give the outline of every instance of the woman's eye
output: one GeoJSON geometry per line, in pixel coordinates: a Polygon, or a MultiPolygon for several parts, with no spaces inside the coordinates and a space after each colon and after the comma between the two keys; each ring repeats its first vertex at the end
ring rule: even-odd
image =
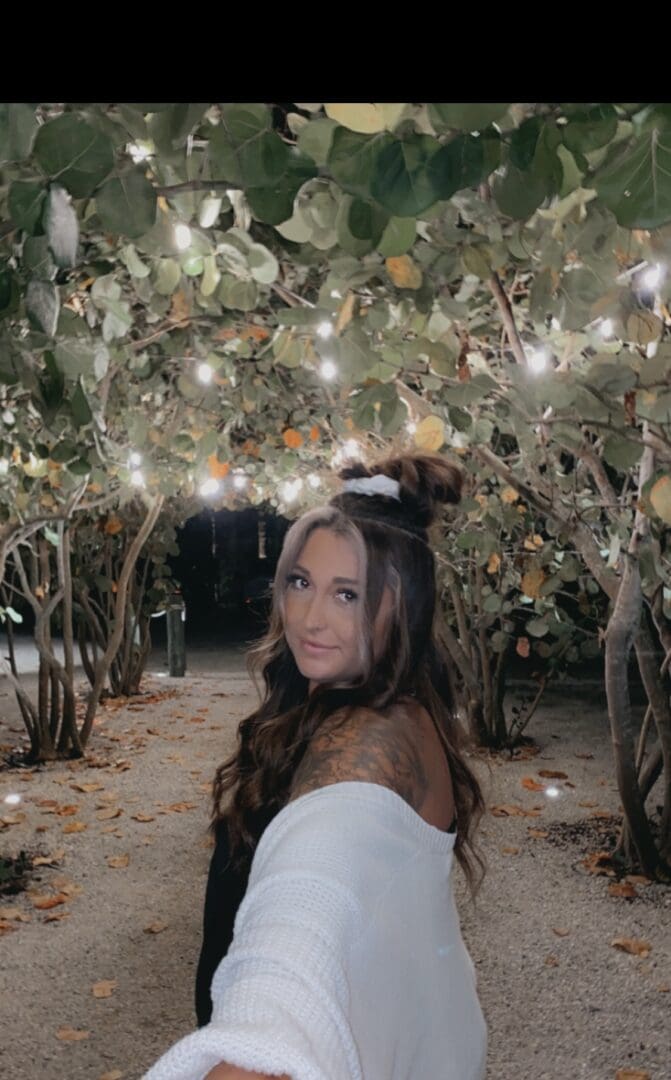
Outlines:
{"type": "MultiPolygon", "coordinates": [[[[305,591],[302,587],[297,589],[298,581],[299,582],[303,582],[307,585],[308,583],[306,579],[296,574],[292,574],[287,576],[286,580],[289,586],[295,588],[299,591],[305,591]]],[[[350,590],[345,589],[338,591],[337,595],[347,597],[346,602],[348,605],[357,599],[357,594],[350,590]]]]}

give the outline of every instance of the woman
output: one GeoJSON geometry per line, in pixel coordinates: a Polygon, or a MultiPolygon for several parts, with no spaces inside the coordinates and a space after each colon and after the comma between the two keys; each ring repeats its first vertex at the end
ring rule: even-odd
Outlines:
{"type": "MultiPolygon", "coordinates": [[[[388,459],[369,469],[358,463],[341,471],[345,489],[326,505],[303,514],[289,529],[277,567],[269,631],[251,655],[251,672],[261,667],[266,688],[260,707],[239,724],[237,752],[216,770],[212,829],[220,844],[228,836],[227,872],[234,875],[227,918],[236,922],[231,946],[221,963],[211,956],[213,1019],[198,1031],[179,1040],[146,1074],[145,1080],[247,1080],[279,1075],[289,1080],[478,1080],[484,1075],[486,1032],[475,989],[474,969],[463,944],[452,894],[451,867],[455,855],[473,886],[476,858],[471,834],[483,807],[479,787],[465,760],[451,712],[448,667],[436,623],[435,561],[427,533],[440,503],[459,502],[462,474],[441,456],[417,454],[388,459]],[[224,794],[232,791],[230,807],[223,807],[224,794]]],[[[216,851],[208,885],[209,917],[216,918],[216,851]]],[[[230,933],[221,937],[222,955],[230,943],[230,933]]],[[[208,979],[201,956],[201,983],[208,979]]]]}

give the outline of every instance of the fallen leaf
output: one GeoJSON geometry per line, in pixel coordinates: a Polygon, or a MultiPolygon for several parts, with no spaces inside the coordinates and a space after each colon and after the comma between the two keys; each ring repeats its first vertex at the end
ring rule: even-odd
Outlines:
{"type": "Polygon", "coordinates": [[[559,937],[565,937],[570,935],[570,929],[566,928],[559,928],[553,927],[552,930],[555,935],[559,937]]]}
{"type": "Polygon", "coordinates": [[[541,568],[532,568],[522,576],[520,585],[522,591],[525,595],[534,599],[539,599],[541,595],[540,590],[545,580],[546,576],[544,572],[541,568]]]}
{"type": "Polygon", "coordinates": [[[60,849],[49,856],[38,856],[33,859],[33,866],[53,865],[59,862],[65,854],[65,849],[60,849]]]}
{"type": "Polygon", "coordinates": [[[548,831],[540,829],[536,829],[531,827],[527,827],[528,834],[531,838],[538,839],[543,839],[548,837],[549,835],[548,831]]]}
{"type": "Polygon", "coordinates": [[[104,789],[104,784],[93,782],[91,783],[71,783],[69,786],[73,789],[82,792],[88,793],[104,789]]]}
{"type": "Polygon", "coordinates": [[[494,574],[498,571],[501,564],[501,559],[500,555],[496,552],[492,552],[489,558],[486,569],[488,574],[494,574]]]}
{"type": "Polygon", "coordinates": [[[113,857],[107,857],[107,865],[111,868],[126,868],[129,864],[129,854],[122,854],[124,855],[113,857]]]}
{"type": "Polygon", "coordinates": [[[651,879],[643,875],[637,874],[632,874],[626,876],[624,880],[634,885],[639,885],[646,886],[652,883],[651,879]]]}
{"type": "Polygon", "coordinates": [[[389,257],[385,259],[385,264],[390,277],[395,285],[400,288],[405,288],[415,290],[419,289],[422,283],[422,272],[420,268],[409,255],[402,255],[389,257]]]}
{"type": "Polygon", "coordinates": [[[521,781],[521,785],[526,789],[532,791],[545,791],[545,785],[539,783],[531,777],[524,777],[521,781]]]}
{"type": "Polygon", "coordinates": [[[77,814],[79,811],[79,806],[71,804],[69,805],[65,805],[61,807],[57,810],[57,816],[71,816],[77,814]]]}
{"type": "Polygon", "coordinates": [[[116,515],[112,514],[107,520],[104,527],[104,532],[110,536],[114,536],[123,530],[124,524],[122,520],[116,515]]]}
{"type": "Polygon", "coordinates": [[[585,859],[581,860],[581,864],[591,873],[598,875],[614,876],[615,872],[611,854],[607,852],[598,852],[589,854],[585,859]]]}
{"type": "Polygon", "coordinates": [[[107,998],[111,997],[118,984],[116,980],[102,980],[92,985],[92,992],[94,997],[99,998],[107,998]]]}
{"type": "Polygon", "coordinates": [[[26,816],[24,813],[20,812],[12,815],[6,815],[0,818],[0,823],[5,826],[17,825],[26,820],[26,816]]]}
{"type": "Polygon", "coordinates": [[[117,1069],[113,1070],[105,1073],[99,1077],[99,1080],[122,1080],[124,1073],[117,1069]]]}
{"type": "Polygon", "coordinates": [[[624,882],[620,883],[611,883],[608,887],[608,892],[611,896],[634,899],[639,895],[635,887],[629,882],[624,882]]]}
{"type": "Polygon", "coordinates": [[[65,893],[60,893],[50,896],[41,896],[31,897],[33,905],[37,910],[48,910],[54,907],[67,902],[69,898],[65,893]]]}
{"type": "Polygon", "coordinates": [[[349,290],[339,312],[336,324],[335,331],[336,336],[339,336],[351,321],[353,316],[356,300],[356,292],[349,290]]]}
{"type": "Polygon", "coordinates": [[[507,855],[517,855],[519,852],[519,847],[509,846],[505,846],[501,848],[502,854],[507,855]]]}
{"type": "Polygon", "coordinates": [[[614,816],[607,810],[600,809],[598,810],[594,810],[589,814],[590,818],[605,819],[610,819],[614,816]]]}
{"type": "Polygon", "coordinates": [[[556,770],[542,769],[538,771],[538,775],[545,778],[552,779],[556,779],[565,780],[568,778],[566,773],[556,770]]]}
{"type": "Polygon", "coordinates": [[[598,802],[589,800],[583,800],[578,803],[579,806],[586,808],[593,808],[598,806],[598,802]]]}
{"type": "MultiPolygon", "coordinates": [[[[156,820],[155,816],[141,813],[137,813],[139,814],[131,815],[132,819],[141,822],[151,822],[156,820]]],[[[212,785],[208,785],[208,789],[212,785]]]]}
{"type": "Polygon", "coordinates": [[[536,817],[541,815],[541,808],[534,808],[528,809],[515,804],[503,804],[499,806],[494,806],[490,808],[492,814],[497,817],[520,816],[527,816],[536,817]]]}
{"type": "Polygon", "coordinates": [[[575,752],[574,755],[577,759],[590,760],[594,758],[593,754],[589,752],[575,752]]]}
{"type": "Polygon", "coordinates": [[[545,958],[544,963],[545,965],[551,967],[559,967],[559,961],[557,957],[552,954],[550,954],[545,958]]]}
{"type": "Polygon", "coordinates": [[[144,932],[157,934],[161,932],[167,928],[169,924],[168,922],[158,920],[144,927],[144,932]]]}
{"type": "Polygon", "coordinates": [[[631,955],[646,957],[649,955],[652,947],[649,943],[641,939],[630,939],[622,937],[611,940],[611,946],[626,952],[631,955]]]}
{"type": "Polygon", "coordinates": [[[96,813],[96,818],[101,821],[113,819],[119,817],[123,811],[118,807],[111,807],[96,813]]]}
{"type": "Polygon", "coordinates": [[[67,1026],[62,1028],[61,1028],[56,1032],[56,1036],[59,1040],[72,1042],[84,1040],[89,1037],[89,1031],[76,1030],[71,1027],[67,1026]]]}
{"type": "Polygon", "coordinates": [[[622,1068],[624,1069],[618,1069],[615,1075],[615,1080],[651,1080],[650,1072],[636,1069],[622,1068]]]}
{"type": "Polygon", "coordinates": [[[656,988],[658,992],[667,993],[671,992],[671,985],[667,983],[658,984],[656,988]]]}
{"type": "Polygon", "coordinates": [[[297,449],[303,445],[304,440],[300,432],[293,428],[287,428],[282,434],[283,440],[286,446],[290,449],[297,449]]]}
{"type": "Polygon", "coordinates": [[[515,502],[519,499],[519,494],[512,486],[505,486],[501,492],[501,500],[506,504],[511,504],[515,502]]]}
{"type": "Polygon", "coordinates": [[[31,921],[30,917],[23,912],[20,908],[14,908],[6,907],[2,909],[2,919],[10,921],[18,921],[27,922],[31,921]]]}

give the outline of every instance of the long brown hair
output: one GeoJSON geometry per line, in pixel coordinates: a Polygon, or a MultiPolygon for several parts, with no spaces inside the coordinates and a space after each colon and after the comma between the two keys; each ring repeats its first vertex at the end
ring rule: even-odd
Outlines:
{"type": "Polygon", "coordinates": [[[472,889],[484,868],[471,837],[484,808],[480,786],[465,757],[464,735],[453,714],[448,655],[441,636],[436,591],[435,561],[428,534],[440,504],[459,502],[463,473],[441,455],[407,453],[368,467],[357,462],[339,472],[341,479],[384,475],[400,482],[400,501],[388,496],[340,492],[327,504],[307,511],[288,528],[274,578],[272,606],[267,633],[247,651],[247,668],[261,699],[261,705],[239,723],[236,751],[217,768],[213,785],[213,810],[209,831],[216,836],[223,825],[228,831],[232,862],[239,867],[249,864],[263,829],[288,800],[292,778],[311,737],[327,717],[362,706],[381,710],[410,694],[427,709],[445,748],[452,775],[458,826],[454,851],[472,889]],[[347,683],[334,681],[319,683],[309,695],[309,680],[299,671],[283,633],[287,580],[310,534],[320,526],[350,540],[356,548],[366,601],[358,607],[361,675],[347,683]],[[384,651],[373,663],[373,625],[386,584],[393,590],[393,605],[384,651]],[[261,691],[256,680],[260,672],[265,687],[261,691]],[[224,796],[232,791],[230,803],[224,808],[224,796]]]}

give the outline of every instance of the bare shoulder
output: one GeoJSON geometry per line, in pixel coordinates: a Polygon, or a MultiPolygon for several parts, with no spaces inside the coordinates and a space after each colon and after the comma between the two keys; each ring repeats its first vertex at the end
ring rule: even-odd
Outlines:
{"type": "Polygon", "coordinates": [[[396,792],[418,812],[424,806],[429,790],[429,778],[425,764],[421,707],[412,702],[400,702],[384,711],[360,708],[351,711],[344,722],[342,714],[336,714],[324,723],[312,738],[294,775],[290,792],[289,802],[310,791],[342,781],[362,781],[375,783],[388,787],[396,792]]]}

